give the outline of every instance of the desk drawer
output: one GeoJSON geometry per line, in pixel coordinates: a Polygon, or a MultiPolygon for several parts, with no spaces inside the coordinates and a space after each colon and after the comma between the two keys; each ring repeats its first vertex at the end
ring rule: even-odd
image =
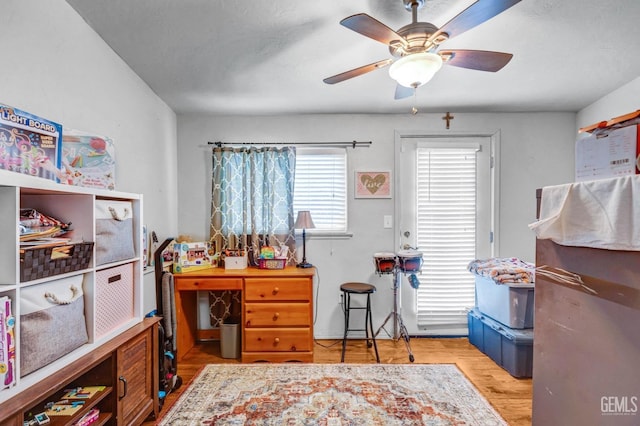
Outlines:
{"type": "Polygon", "coordinates": [[[264,329],[254,328],[254,329],[244,329],[244,338],[245,340],[244,351],[249,352],[283,352],[310,351],[312,339],[310,328],[292,328],[270,329],[264,329]]]}
{"type": "Polygon", "coordinates": [[[245,327],[260,327],[265,326],[269,327],[290,326],[310,326],[311,322],[311,310],[310,303],[245,303],[245,327]]]}
{"type": "Polygon", "coordinates": [[[242,278],[209,278],[211,277],[203,278],[186,278],[174,276],[176,291],[201,290],[242,290],[242,278]]]}
{"type": "Polygon", "coordinates": [[[312,301],[311,281],[306,278],[245,278],[245,286],[244,297],[246,301],[281,301],[285,300],[298,301],[312,301]]]}

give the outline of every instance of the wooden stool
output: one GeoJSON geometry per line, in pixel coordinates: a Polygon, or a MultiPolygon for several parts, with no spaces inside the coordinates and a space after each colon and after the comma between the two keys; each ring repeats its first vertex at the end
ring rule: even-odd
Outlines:
{"type": "Polygon", "coordinates": [[[342,345],[342,349],[341,362],[344,362],[348,331],[365,331],[366,341],[369,348],[373,345],[375,350],[376,360],[379,364],[380,361],[372,323],[372,314],[371,309],[370,296],[376,291],[376,287],[370,284],[355,282],[350,282],[341,284],[340,288],[344,296],[344,314],[345,322],[344,335],[342,345]],[[365,329],[350,329],[349,326],[350,311],[353,309],[365,309],[365,329]],[[367,295],[366,307],[351,307],[351,295],[358,294],[367,295]],[[371,332],[371,339],[368,337],[371,332]]]}

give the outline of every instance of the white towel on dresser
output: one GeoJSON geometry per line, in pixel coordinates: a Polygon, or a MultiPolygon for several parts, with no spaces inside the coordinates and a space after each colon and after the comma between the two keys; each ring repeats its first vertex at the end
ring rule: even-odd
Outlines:
{"type": "Polygon", "coordinates": [[[561,245],[590,247],[613,250],[627,250],[640,251],[640,175],[543,187],[539,220],[529,225],[539,239],[549,239],[561,245]]]}

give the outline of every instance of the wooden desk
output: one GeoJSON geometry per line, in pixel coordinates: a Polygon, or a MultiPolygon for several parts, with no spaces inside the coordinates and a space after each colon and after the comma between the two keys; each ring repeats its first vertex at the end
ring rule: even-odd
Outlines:
{"type": "Polygon", "coordinates": [[[174,275],[176,315],[177,355],[179,361],[194,346],[197,339],[197,328],[198,306],[197,291],[241,290],[242,294],[241,307],[242,317],[241,332],[242,362],[266,361],[275,362],[294,361],[313,362],[313,279],[315,268],[304,269],[293,267],[288,267],[281,270],[265,270],[253,268],[238,270],[227,270],[223,268],[215,268],[174,275]]]}

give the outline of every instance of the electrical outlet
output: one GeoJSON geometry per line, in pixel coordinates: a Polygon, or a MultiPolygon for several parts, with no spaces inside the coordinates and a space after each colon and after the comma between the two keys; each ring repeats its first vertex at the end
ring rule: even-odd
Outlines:
{"type": "Polygon", "coordinates": [[[343,305],[344,303],[344,295],[345,294],[341,293],[339,295],[338,305],[343,305]]]}

